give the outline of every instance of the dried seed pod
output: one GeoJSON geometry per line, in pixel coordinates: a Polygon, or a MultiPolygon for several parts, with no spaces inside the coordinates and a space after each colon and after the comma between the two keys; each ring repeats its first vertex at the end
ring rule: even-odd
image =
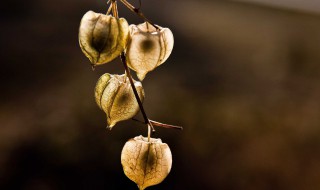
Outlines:
{"type": "Polygon", "coordinates": [[[158,184],[162,182],[170,172],[172,164],[172,155],[170,149],[166,143],[162,143],[161,139],[150,138],[150,142],[148,142],[148,138],[142,136],[138,136],[133,139],[128,140],[123,148],[121,155],[121,161],[125,175],[131,180],[135,182],[138,186],[140,190],[142,190],[150,186],[158,184]]]}
{"type": "Polygon", "coordinates": [[[146,22],[138,25],[130,25],[129,30],[130,36],[126,50],[126,57],[129,67],[133,70],[137,72],[137,75],[140,80],[143,80],[145,76],[148,72],[153,70],[167,60],[172,51],[173,47],[174,41],[173,35],[170,29],[158,26],[160,30],[158,30],[153,26],[146,22]]]}
{"type": "MultiPolygon", "coordinates": [[[[130,84],[129,80],[126,75],[113,75],[106,73],[100,77],[96,85],[95,90],[95,98],[96,102],[101,109],[106,113],[107,119],[107,124],[110,129],[119,121],[126,120],[131,118],[137,114],[139,110],[139,106],[132,90],[130,84]]],[[[137,81],[133,81],[136,88],[142,102],[144,98],[144,91],[141,83],[137,81]]]]}
{"type": "Polygon", "coordinates": [[[79,43],[81,48],[83,52],[89,59],[94,66],[106,63],[111,61],[122,53],[127,43],[129,28],[127,21],[123,18],[116,18],[110,15],[105,15],[91,11],[88,11],[83,17],[80,24],[79,33],[79,43]]]}

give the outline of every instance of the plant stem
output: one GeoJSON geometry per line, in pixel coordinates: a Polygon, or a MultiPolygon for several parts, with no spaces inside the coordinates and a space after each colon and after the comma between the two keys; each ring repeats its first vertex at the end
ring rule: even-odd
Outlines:
{"type": "MultiPolygon", "coordinates": [[[[145,111],[141,100],[138,94],[133,81],[131,74],[126,62],[126,58],[124,52],[122,52],[120,56],[122,62],[126,73],[133,91],[136,99],[138,103],[139,107],[144,119],[144,124],[146,124],[151,127],[153,133],[155,130],[153,126],[156,126],[165,128],[178,129],[182,130],[183,128],[180,126],[171,125],[162,123],[156,121],[150,120],[147,116],[145,111]]],[[[139,121],[135,119],[133,119],[136,121],[139,121]]]]}
{"type": "Polygon", "coordinates": [[[117,5],[117,1],[116,0],[112,0],[111,6],[112,5],[113,16],[116,18],[118,18],[118,12],[117,5]]]}
{"type": "Polygon", "coordinates": [[[148,142],[150,142],[151,132],[151,128],[149,124],[148,125],[148,142]]]}
{"type": "Polygon", "coordinates": [[[122,52],[120,56],[128,78],[135,96],[136,100],[137,100],[139,107],[144,119],[144,123],[151,126],[153,133],[155,130],[153,127],[153,126],[149,120],[144,109],[142,102],[135,87],[131,74],[126,62],[126,58],[124,52],[122,52]]]}
{"type": "MultiPolygon", "coordinates": [[[[120,56],[122,62],[127,76],[129,79],[130,84],[134,93],[136,99],[138,103],[139,107],[144,119],[144,123],[148,125],[148,139],[150,139],[150,129],[152,129],[152,132],[155,132],[153,125],[166,128],[182,129],[182,127],[178,126],[171,125],[165,124],[151,120],[148,118],[143,106],[142,102],[139,96],[135,86],[129,69],[126,60],[125,54],[123,51],[120,56]]],[[[143,18],[157,29],[159,29],[158,27],[151,22],[147,20],[144,16],[139,10],[135,8],[125,0],[119,0],[123,3],[131,10],[132,10],[139,15],[143,17],[143,18]]],[[[118,18],[117,0],[111,0],[111,3],[113,15],[114,17],[118,18]]]]}
{"type": "Polygon", "coordinates": [[[107,15],[109,15],[111,12],[112,8],[112,4],[111,3],[106,14],[107,15]]]}
{"type": "MultiPolygon", "coordinates": [[[[154,121],[150,119],[149,118],[149,122],[154,126],[162,127],[165,128],[176,129],[183,130],[183,127],[179,126],[172,125],[168,124],[161,123],[156,121],[154,121]]],[[[135,118],[132,118],[132,120],[137,122],[145,124],[144,122],[139,120],[135,118]]]]}
{"type": "Polygon", "coordinates": [[[183,130],[183,127],[179,126],[171,125],[162,123],[155,121],[149,119],[149,122],[154,126],[156,126],[165,128],[176,129],[183,130]]]}
{"type": "MultiPolygon", "coordinates": [[[[132,5],[126,0],[120,0],[120,2],[121,2],[130,10],[139,16],[147,22],[149,23],[158,30],[159,30],[161,29],[157,26],[147,18],[144,15],[140,10],[140,6],[139,8],[136,8],[132,5]]],[[[141,2],[140,5],[141,7],[141,2]]]]}

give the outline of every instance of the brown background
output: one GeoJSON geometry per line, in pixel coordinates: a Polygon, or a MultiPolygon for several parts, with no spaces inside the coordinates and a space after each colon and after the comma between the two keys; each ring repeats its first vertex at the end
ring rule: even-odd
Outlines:
{"type": "MultiPolygon", "coordinates": [[[[154,137],[159,137],[170,145],[173,155],[173,169],[164,182],[149,189],[230,189],[256,190],[285,189],[296,190],[301,189],[320,190],[320,15],[232,2],[204,0],[178,0],[174,1],[144,0],[142,9],[147,17],[160,25],[169,27],[175,35],[175,47],[167,62],[149,74],[143,82],[146,94],[145,107],[149,116],[155,120],[184,126],[184,132],[158,128],[154,137]]],[[[25,1],[8,1],[1,4],[1,58],[0,139],[0,189],[50,190],[77,189],[137,189],[135,184],[124,175],[120,163],[121,148],[128,139],[141,134],[146,135],[146,127],[132,121],[121,122],[111,131],[105,130],[105,114],[94,104],[93,89],[97,80],[104,72],[123,74],[123,68],[118,59],[92,71],[88,60],[82,53],[78,45],[77,33],[81,17],[86,11],[107,12],[106,2],[101,0],[41,0],[25,1]]],[[[120,16],[125,16],[130,23],[141,23],[140,19],[119,4],[120,16]]]]}

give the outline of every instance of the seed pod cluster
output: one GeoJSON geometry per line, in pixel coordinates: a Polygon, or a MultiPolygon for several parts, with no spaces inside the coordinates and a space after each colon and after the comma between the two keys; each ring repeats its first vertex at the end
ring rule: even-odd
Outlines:
{"type": "Polygon", "coordinates": [[[129,27],[127,21],[123,18],[116,18],[110,15],[99,14],[89,10],[83,17],[80,24],[79,33],[79,43],[83,52],[89,59],[93,66],[100,65],[111,61],[117,57],[123,52],[125,52],[128,66],[137,73],[138,79],[143,80],[147,73],[153,70],[167,60],[173,50],[174,40],[173,35],[170,29],[157,26],[157,28],[146,22],[138,25],[131,24],[129,27]]]}
{"type": "MultiPolygon", "coordinates": [[[[167,60],[173,48],[174,41],[172,33],[170,29],[152,25],[146,22],[138,25],[128,25],[127,21],[123,18],[116,18],[110,15],[105,15],[100,13],[96,13],[92,11],[88,11],[83,17],[80,24],[79,33],[79,43],[83,53],[90,59],[92,66],[100,65],[111,61],[117,57],[124,51],[128,67],[137,72],[137,75],[140,80],[143,80],[148,72],[153,70],[167,60]]],[[[124,76],[106,74],[101,77],[97,83],[95,93],[96,100],[99,107],[107,113],[107,125],[111,128],[119,121],[128,119],[134,116],[138,111],[138,104],[134,99],[134,95],[129,87],[129,83],[124,76]]],[[[142,102],[144,96],[141,83],[136,83],[142,102]]]]}
{"type": "MultiPolygon", "coordinates": [[[[118,18],[116,1],[111,1],[110,9],[116,17],[88,11],[83,17],[80,24],[79,33],[79,43],[82,51],[89,59],[93,66],[101,65],[109,62],[121,55],[127,73],[122,75],[104,74],[97,81],[94,94],[97,105],[105,112],[107,119],[107,126],[110,130],[115,126],[117,122],[129,119],[135,116],[141,108],[145,121],[149,121],[141,104],[144,99],[144,90],[141,83],[132,79],[128,67],[136,72],[140,82],[144,79],[147,73],[159,66],[167,60],[172,51],[174,43],[173,35],[170,29],[151,24],[147,22],[137,25],[128,25],[127,21],[123,18],[118,18]]],[[[150,125],[148,125],[149,129],[148,138],[142,136],[138,136],[126,142],[121,155],[121,161],[125,175],[137,184],[140,190],[142,190],[150,186],[158,184],[162,182],[170,172],[172,164],[172,157],[170,149],[166,143],[162,143],[161,139],[155,139],[150,137],[150,125]]]]}
{"type": "Polygon", "coordinates": [[[121,161],[125,175],[137,184],[140,190],[142,190],[150,186],[158,184],[162,182],[170,172],[172,165],[172,155],[169,147],[166,143],[162,143],[161,139],[151,138],[149,143],[148,139],[142,136],[138,136],[134,138],[127,141],[123,148],[121,155],[121,161]]]}
{"type": "MultiPolygon", "coordinates": [[[[126,75],[113,75],[106,73],[100,77],[96,85],[95,90],[95,99],[98,106],[106,113],[107,119],[107,126],[111,129],[117,122],[129,119],[136,115],[139,110],[139,106],[136,100],[133,92],[130,85],[129,80],[126,75]]],[[[144,91],[141,83],[137,81],[134,81],[134,84],[137,90],[139,96],[142,101],[144,98],[144,91]]]]}

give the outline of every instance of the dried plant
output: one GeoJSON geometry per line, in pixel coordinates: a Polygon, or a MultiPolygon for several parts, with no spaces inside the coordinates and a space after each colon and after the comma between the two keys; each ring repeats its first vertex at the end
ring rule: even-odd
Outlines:
{"type": "Polygon", "coordinates": [[[126,176],[137,184],[140,189],[144,189],[150,186],[161,183],[170,172],[172,164],[172,154],[167,144],[158,139],[151,138],[151,132],[155,131],[154,126],[177,129],[182,129],[182,127],[161,123],[148,118],[143,106],[144,92],[141,82],[137,81],[133,79],[130,73],[130,69],[134,70],[141,81],[145,78],[146,74],[154,69],[166,61],[170,55],[173,48],[174,40],[173,35],[170,29],[161,27],[155,24],[145,17],[140,8],[136,8],[125,0],[118,0],[122,3],[130,10],[142,18],[145,22],[138,25],[129,25],[125,18],[118,18],[117,0],[109,0],[107,4],[109,8],[106,15],[89,11],[84,15],[81,21],[79,31],[79,43],[82,51],[89,59],[93,67],[107,63],[120,56],[126,74],[121,75],[105,74],[100,77],[95,88],[95,99],[98,106],[106,113],[107,121],[107,128],[111,129],[117,122],[133,118],[140,110],[144,119],[143,123],[147,126],[148,132],[147,137],[139,136],[129,140],[123,148],[121,156],[121,162],[126,176]]]}

